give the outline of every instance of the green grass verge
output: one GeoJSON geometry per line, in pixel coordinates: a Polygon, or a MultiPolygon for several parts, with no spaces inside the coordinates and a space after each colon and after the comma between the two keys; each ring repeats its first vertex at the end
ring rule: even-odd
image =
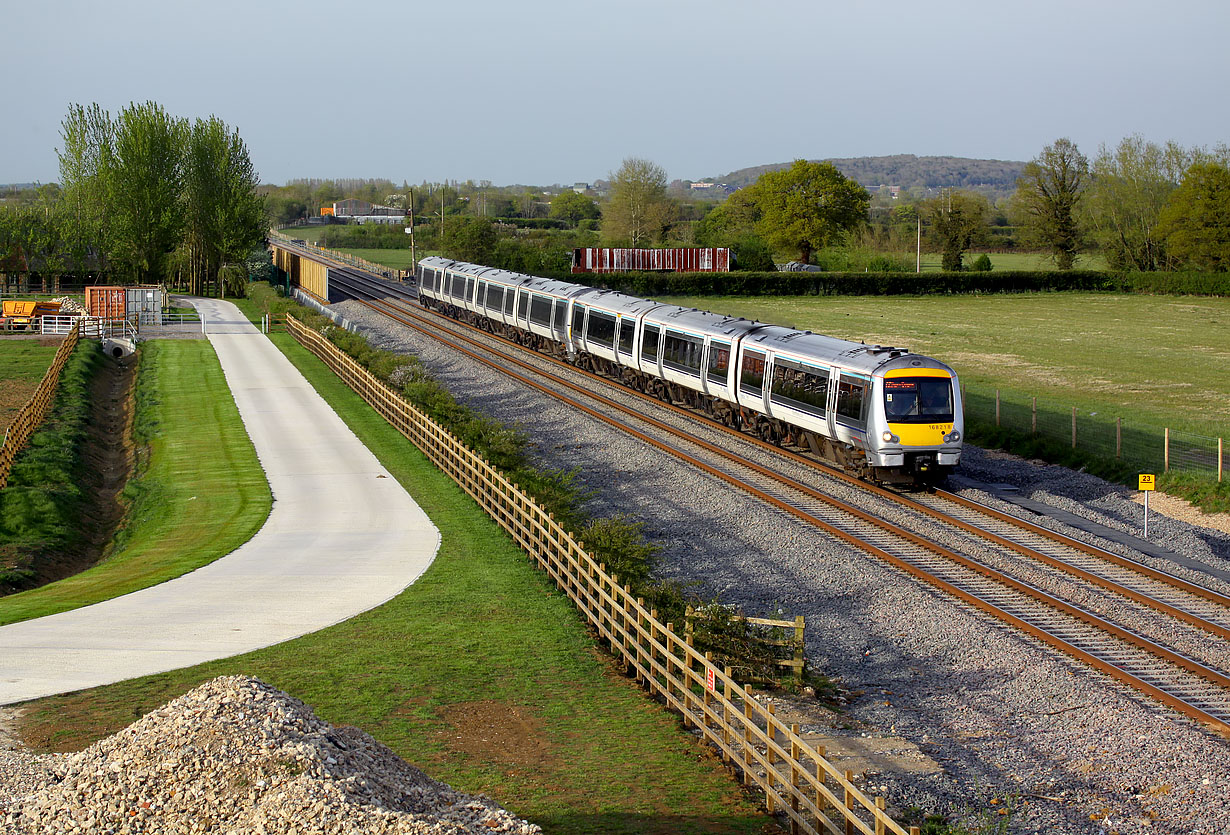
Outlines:
{"type": "Polygon", "coordinates": [[[137,393],[136,434],[149,451],[140,455],[138,476],[124,492],[130,505],[125,525],[108,557],[91,569],[53,584],[0,599],[0,625],[89,605],[177,577],[229,553],[251,537],[266,520],[272,503],[269,488],[211,345],[205,340],[157,340],[143,343],[137,393]]]}
{"type": "Polygon", "coordinates": [[[30,397],[50,366],[59,344],[40,345],[39,340],[20,338],[0,338],[0,393],[0,437],[20,409],[30,397]]]}
{"type": "Polygon", "coordinates": [[[253,674],[303,699],[328,721],[358,725],[431,774],[465,791],[484,792],[553,833],[755,833],[774,831],[772,823],[711,756],[679,729],[678,722],[612,669],[610,661],[595,649],[574,608],[455,484],[440,472],[320,363],[285,334],[272,338],[439,526],[443,544],[432,567],[414,585],[385,605],[321,632],[239,657],[29,704],[22,731],[28,742],[50,749],[74,749],[115,730],[200,682],[221,674],[253,674]],[[478,749],[460,742],[457,715],[488,707],[498,716],[516,713],[519,744],[478,749]]]}

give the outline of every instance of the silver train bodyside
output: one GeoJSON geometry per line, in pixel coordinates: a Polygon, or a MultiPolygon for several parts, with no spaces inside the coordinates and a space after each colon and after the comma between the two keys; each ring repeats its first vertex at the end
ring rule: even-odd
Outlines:
{"type": "Polygon", "coordinates": [[[646,393],[703,410],[730,426],[754,432],[767,441],[797,445],[872,480],[929,484],[941,481],[960,461],[964,426],[956,372],[942,362],[895,348],[863,344],[792,329],[660,303],[615,292],[429,256],[418,263],[420,303],[533,348],[562,356],[582,367],[615,378],[646,393]]]}

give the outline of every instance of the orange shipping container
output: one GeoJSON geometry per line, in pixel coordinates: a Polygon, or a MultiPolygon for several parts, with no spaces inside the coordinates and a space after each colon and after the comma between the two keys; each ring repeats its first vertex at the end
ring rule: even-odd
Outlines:
{"type": "Polygon", "coordinates": [[[85,288],[85,305],[89,316],[106,319],[125,319],[127,299],[125,286],[92,286],[85,288]]]}

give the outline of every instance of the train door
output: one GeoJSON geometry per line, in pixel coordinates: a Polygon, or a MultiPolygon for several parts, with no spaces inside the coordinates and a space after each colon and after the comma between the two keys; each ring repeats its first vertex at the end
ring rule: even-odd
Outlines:
{"type": "Polygon", "coordinates": [[[554,341],[565,345],[567,341],[568,317],[568,300],[564,299],[555,299],[552,330],[554,341]]]}
{"type": "Polygon", "coordinates": [[[616,353],[619,363],[623,365],[633,365],[636,342],[636,321],[634,317],[620,314],[618,318],[618,328],[617,349],[616,353]]]}

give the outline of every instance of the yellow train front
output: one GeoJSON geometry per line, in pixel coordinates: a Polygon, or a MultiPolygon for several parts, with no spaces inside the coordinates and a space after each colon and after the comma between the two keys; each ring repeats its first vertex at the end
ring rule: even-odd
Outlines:
{"type": "Polygon", "coordinates": [[[887,363],[873,373],[873,393],[869,411],[867,455],[868,462],[880,480],[933,485],[940,482],[959,464],[964,430],[959,381],[951,368],[933,359],[916,355],[906,355],[887,363]]]}

